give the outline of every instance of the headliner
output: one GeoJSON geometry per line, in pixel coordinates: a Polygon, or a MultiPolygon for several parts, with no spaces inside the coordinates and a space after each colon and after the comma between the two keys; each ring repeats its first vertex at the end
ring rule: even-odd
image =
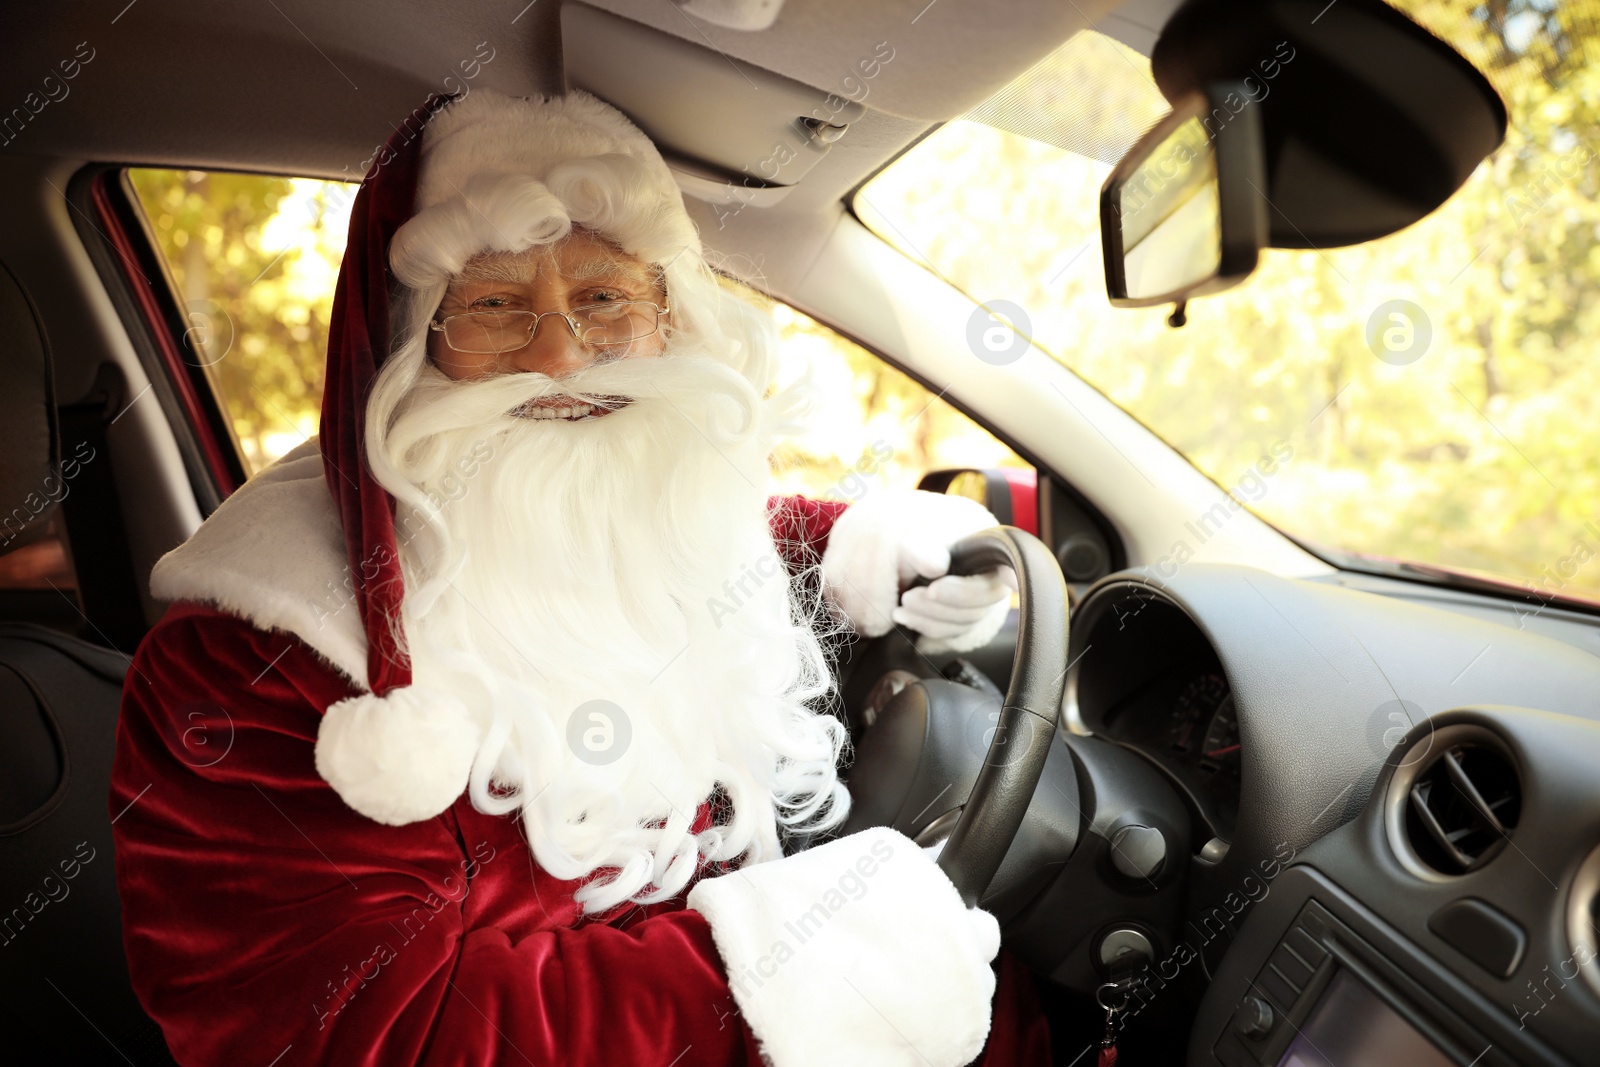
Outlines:
{"type": "MultiPolygon", "coordinates": [[[[563,89],[557,0],[464,0],[446,5],[407,0],[258,0],[226,6],[192,0],[98,0],[55,10],[46,20],[24,5],[0,6],[0,38],[9,42],[0,72],[0,114],[9,114],[85,40],[95,53],[61,100],[47,104],[2,151],[80,160],[174,165],[351,178],[401,119],[486,41],[496,56],[472,85],[518,95],[563,89]]],[[[1107,18],[1115,0],[881,0],[790,0],[774,28],[753,35],[693,21],[669,0],[601,0],[595,5],[826,91],[835,90],[855,60],[886,40],[897,50],[892,70],[872,84],[869,117],[858,126],[873,150],[854,153],[852,186],[927,127],[968,110],[1091,21],[1144,51],[1171,0],[1135,0],[1107,18]]]]}
{"type": "MultiPolygon", "coordinates": [[[[409,0],[250,0],[225,6],[200,0],[96,0],[53,11],[46,20],[21,5],[0,5],[0,40],[9,41],[0,71],[0,118],[4,118],[85,42],[94,52],[61,99],[47,104],[0,153],[62,160],[248,171],[356,180],[399,122],[432,93],[457,88],[445,80],[476,53],[495,56],[469,85],[519,96],[564,90],[560,25],[562,0],[460,0],[448,5],[409,0]]],[[[870,86],[865,113],[780,203],[725,219],[696,199],[687,200],[713,263],[781,297],[803,274],[853,190],[935,126],[976,106],[1083,28],[1097,29],[1147,54],[1176,0],[830,0],[789,0],[774,27],[751,35],[694,21],[669,0],[593,0],[596,6],[704,48],[713,63],[733,57],[829,93],[878,42],[889,42],[896,56],[870,86]]]]}

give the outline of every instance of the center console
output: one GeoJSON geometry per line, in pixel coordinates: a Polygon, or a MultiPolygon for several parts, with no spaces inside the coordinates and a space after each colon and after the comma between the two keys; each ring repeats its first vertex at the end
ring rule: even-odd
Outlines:
{"type": "Polygon", "coordinates": [[[1361,815],[1303,849],[1249,914],[1210,981],[1191,1032],[1189,1067],[1480,1067],[1600,1065],[1600,965],[1595,927],[1600,923],[1600,791],[1592,769],[1600,760],[1600,725],[1511,707],[1450,712],[1415,732],[1388,760],[1361,815]]]}
{"type": "Polygon", "coordinates": [[[1425,964],[1369,913],[1313,868],[1300,866],[1283,873],[1252,919],[1218,974],[1203,1005],[1189,1059],[1191,1064],[1221,1064],[1227,1067],[1355,1067],[1359,1065],[1421,1067],[1505,1063],[1567,1063],[1553,1054],[1505,1056],[1513,1039],[1502,1027],[1481,1024],[1496,1014],[1493,1005],[1442,998],[1393,962],[1396,955],[1414,957],[1408,962],[1425,964]]]}

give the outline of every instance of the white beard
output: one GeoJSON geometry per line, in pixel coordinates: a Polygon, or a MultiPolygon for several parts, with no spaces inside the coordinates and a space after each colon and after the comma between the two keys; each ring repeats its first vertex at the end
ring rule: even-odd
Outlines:
{"type": "Polygon", "coordinates": [[[417,491],[401,496],[396,520],[407,591],[402,622],[417,684],[458,694],[471,706],[485,732],[469,785],[473,804],[485,812],[520,811],[537,862],[560,879],[592,878],[577,894],[587,912],[675,897],[704,862],[781,856],[779,830],[805,832],[838,824],[849,805],[835,768],[846,733],[836,718],[809,710],[831,684],[815,626],[828,620],[818,603],[805,603],[775,550],[766,509],[767,460],[772,443],[765,402],[743,374],[715,360],[670,356],[605,363],[555,383],[544,375],[518,374],[472,383],[452,382],[428,365],[398,409],[382,450],[391,469],[417,491]],[[633,397],[627,408],[586,421],[536,420],[507,414],[532,397],[553,394],[633,397]],[[720,786],[732,802],[732,816],[697,835],[689,832],[698,807],[720,786]]]}

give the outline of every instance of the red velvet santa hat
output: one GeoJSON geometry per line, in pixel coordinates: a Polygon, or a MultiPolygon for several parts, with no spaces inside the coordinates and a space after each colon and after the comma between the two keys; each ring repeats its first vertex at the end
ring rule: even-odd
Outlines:
{"type": "Polygon", "coordinates": [[[318,771],[352,808],[384,824],[401,825],[439,815],[464,792],[482,733],[471,711],[451,694],[425,691],[412,684],[410,662],[401,640],[400,609],[404,594],[395,529],[395,500],[372,476],[365,449],[367,400],[390,348],[390,295],[395,284],[439,294],[470,257],[486,250],[518,252],[556,236],[552,218],[593,229],[645,261],[667,267],[682,259],[698,259],[700,242],[671,175],[653,143],[621,113],[586,93],[520,100],[478,89],[461,99],[435,97],[417,111],[379,153],[356,198],[333,308],[320,435],[326,478],[342,521],[355,600],[368,643],[368,693],[336,703],[326,711],[315,748],[318,771]],[[629,190],[625,198],[607,195],[603,186],[619,181],[629,190]]]}

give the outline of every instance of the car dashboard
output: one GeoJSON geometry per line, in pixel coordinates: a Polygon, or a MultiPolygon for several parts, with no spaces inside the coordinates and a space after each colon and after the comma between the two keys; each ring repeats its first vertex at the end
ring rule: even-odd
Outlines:
{"type": "Polygon", "coordinates": [[[1100,736],[1126,746],[1148,759],[1181,791],[1195,819],[1213,839],[1230,840],[1237,818],[1241,786],[1242,750],[1234,701],[1226,678],[1219,666],[1202,663],[1178,667],[1152,677],[1148,684],[1100,716],[1100,736]]]}
{"type": "Polygon", "coordinates": [[[1600,1022],[1600,777],[1600,658],[1594,654],[1600,621],[1567,612],[1541,612],[1536,624],[1488,597],[1440,595],[1398,581],[1345,589],[1340,581],[1283,579],[1244,567],[1192,564],[1170,578],[1130,570],[1093,586],[1073,614],[1068,695],[1071,728],[1136,753],[1175,787],[1194,822],[1186,922],[1158,935],[1135,1002],[1158,997],[1192,959],[1210,978],[1190,1035],[1189,1064],[1339,1066],[1358,1064],[1595,1064],[1600,1022]]]}

